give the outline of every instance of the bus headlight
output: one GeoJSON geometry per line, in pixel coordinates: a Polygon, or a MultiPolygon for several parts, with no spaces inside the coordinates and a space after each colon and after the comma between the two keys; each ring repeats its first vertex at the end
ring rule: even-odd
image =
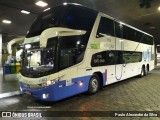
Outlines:
{"type": "Polygon", "coordinates": [[[54,84],[58,81],[56,80],[49,80],[49,81],[42,83],[42,87],[46,87],[54,84]]]}
{"type": "Polygon", "coordinates": [[[50,81],[45,82],[47,83],[47,86],[51,85],[53,83],[50,81]]]}

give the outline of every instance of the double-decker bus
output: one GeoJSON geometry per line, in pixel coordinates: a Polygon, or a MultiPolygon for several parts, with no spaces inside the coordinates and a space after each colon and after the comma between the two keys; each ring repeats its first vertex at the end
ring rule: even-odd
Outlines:
{"type": "Polygon", "coordinates": [[[47,101],[57,101],[83,92],[87,92],[90,94],[94,94],[104,86],[135,76],[139,75],[142,77],[146,75],[150,70],[154,69],[154,45],[153,36],[136,28],[135,28],[105,14],[77,4],[62,4],[42,13],[36,18],[25,38],[25,46],[22,55],[22,68],[19,77],[19,84],[22,92],[33,96],[39,99],[47,101]]]}

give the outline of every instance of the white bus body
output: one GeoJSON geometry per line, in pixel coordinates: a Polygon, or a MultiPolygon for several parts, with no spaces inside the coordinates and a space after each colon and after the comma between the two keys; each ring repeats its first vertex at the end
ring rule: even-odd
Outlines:
{"type": "MultiPolygon", "coordinates": [[[[64,8],[66,12],[68,9],[74,11],[75,14],[70,13],[64,20],[67,25],[57,24],[55,26],[46,28],[40,32],[33,32],[36,34],[34,36],[31,29],[25,40],[26,44],[31,44],[32,47],[37,49],[30,50],[32,54],[29,59],[25,57],[29,50],[24,49],[24,59],[23,64],[19,78],[19,84],[21,89],[23,93],[29,94],[39,99],[47,101],[55,101],[71,96],[84,92],[88,91],[89,94],[93,94],[97,92],[101,87],[138,75],[142,76],[147,75],[148,71],[154,69],[154,44],[152,36],[144,32],[126,24],[119,21],[111,17],[100,12],[99,13],[95,11],[82,6],[72,4],[63,5],[57,6],[54,11],[58,10],[60,11],[64,8]],[[32,59],[32,55],[36,52],[34,51],[39,52],[40,57],[38,62],[32,65],[28,62],[32,59]],[[86,19],[86,25],[83,20],[84,19],[76,19],[76,14],[80,17],[86,19]],[[89,25],[93,22],[91,29],[85,28],[85,26],[89,25]],[[33,45],[31,43],[35,43],[39,46],[33,45]],[[73,22],[75,19],[77,22],[73,22]],[[69,26],[68,28],[64,26],[69,26]],[[82,22],[83,24],[79,23],[82,22]]],[[[49,11],[48,13],[44,13],[38,18],[43,21],[52,13],[52,12],[49,11]]],[[[35,25],[32,25],[32,30],[35,25]]]]}

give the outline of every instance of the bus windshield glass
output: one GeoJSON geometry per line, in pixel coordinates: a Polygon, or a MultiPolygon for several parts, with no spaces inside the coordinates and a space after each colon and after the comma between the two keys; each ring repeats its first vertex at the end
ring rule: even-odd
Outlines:
{"type": "Polygon", "coordinates": [[[55,59],[54,60],[55,56],[55,44],[53,44],[53,47],[43,48],[44,49],[37,48],[33,48],[33,47],[29,49],[29,48],[25,47],[28,46],[32,46],[32,44],[26,44],[24,49],[22,55],[22,67],[21,72],[24,76],[29,77],[36,77],[43,76],[47,74],[49,74],[49,73],[54,71],[55,59]]]}
{"type": "Polygon", "coordinates": [[[97,16],[97,12],[93,10],[89,9],[84,8],[86,7],[80,7],[71,5],[63,6],[65,5],[61,5],[56,7],[55,7],[49,10],[44,12],[38,16],[32,25],[26,37],[28,38],[31,37],[37,36],[41,34],[44,30],[53,27],[62,27],[67,28],[80,30],[91,31],[92,28],[94,23],[97,16]]]}

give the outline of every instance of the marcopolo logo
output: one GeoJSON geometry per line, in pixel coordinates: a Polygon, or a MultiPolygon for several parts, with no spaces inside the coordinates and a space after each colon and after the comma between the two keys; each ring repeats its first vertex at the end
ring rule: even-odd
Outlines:
{"type": "Polygon", "coordinates": [[[2,117],[12,117],[11,114],[11,112],[2,112],[2,117]]]}

